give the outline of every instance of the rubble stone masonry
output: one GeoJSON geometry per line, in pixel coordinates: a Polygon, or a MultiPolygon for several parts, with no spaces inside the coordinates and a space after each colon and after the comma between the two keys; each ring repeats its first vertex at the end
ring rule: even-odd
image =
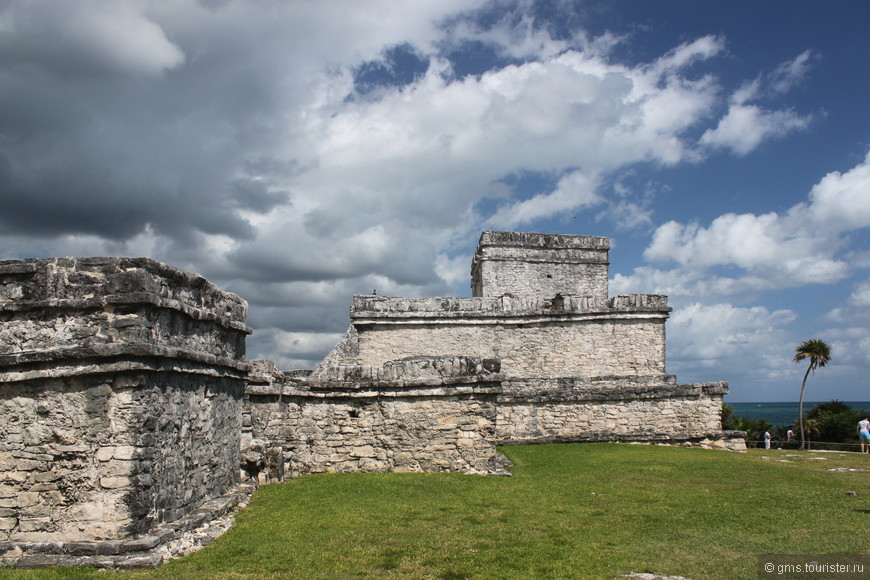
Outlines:
{"type": "Polygon", "coordinates": [[[586,297],[562,297],[555,306],[552,299],[482,298],[452,299],[411,299],[376,296],[355,296],[351,316],[356,333],[356,355],[358,363],[377,365],[392,360],[423,355],[442,356],[461,354],[501,359],[503,373],[508,377],[540,377],[663,374],[665,369],[664,323],[669,311],[665,296],[620,296],[607,300],[597,300],[586,297]]]}
{"type": "Polygon", "coordinates": [[[263,484],[313,472],[454,471],[477,474],[503,473],[498,463],[495,445],[496,397],[501,388],[497,361],[463,357],[427,358],[394,361],[381,367],[359,366],[327,366],[314,376],[295,376],[279,372],[267,361],[255,361],[248,392],[249,436],[243,444],[243,466],[263,484]]]}
{"type": "Polygon", "coordinates": [[[472,295],[476,297],[496,297],[508,294],[519,296],[533,294],[546,296],[563,295],[590,296],[597,299],[606,299],[608,295],[608,260],[609,242],[608,238],[593,236],[565,235],[484,231],[481,237],[471,265],[472,295]]]}
{"type": "Polygon", "coordinates": [[[247,367],[245,360],[246,303],[238,297],[220,291],[201,277],[146,259],[102,258],[80,259],[67,258],[0,262],[0,463],[0,552],[100,553],[107,556],[154,546],[139,540],[166,523],[176,521],[237,486],[241,411],[247,367]]]}
{"type": "Polygon", "coordinates": [[[624,441],[738,449],[741,444],[738,436],[722,433],[720,416],[723,396],[727,391],[727,384],[721,382],[677,385],[673,375],[625,378],[603,377],[592,379],[538,379],[505,381],[498,399],[497,433],[501,444],[536,443],[556,441],[624,441]]]}

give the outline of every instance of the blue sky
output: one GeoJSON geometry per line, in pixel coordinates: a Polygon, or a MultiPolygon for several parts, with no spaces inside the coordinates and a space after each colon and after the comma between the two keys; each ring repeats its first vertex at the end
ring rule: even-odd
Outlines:
{"type": "Polygon", "coordinates": [[[249,357],[272,358],[283,368],[311,368],[339,339],[348,324],[348,306],[355,292],[407,296],[469,295],[469,262],[482,229],[601,235],[611,237],[611,293],[666,293],[674,310],[668,324],[668,370],[682,382],[728,380],[731,402],[796,400],[803,368],[791,363],[794,347],[806,338],[819,337],[833,345],[833,362],[810,379],[808,400],[870,400],[870,58],[870,6],[865,1],[665,2],[489,2],[481,0],[280,2],[249,0],[9,1],[0,4],[0,257],[143,255],[199,272],[250,303],[249,357]]]}

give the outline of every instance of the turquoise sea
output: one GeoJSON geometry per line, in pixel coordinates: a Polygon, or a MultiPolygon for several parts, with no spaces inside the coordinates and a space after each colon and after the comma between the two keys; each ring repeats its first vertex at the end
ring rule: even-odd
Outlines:
{"type": "MultiPolygon", "coordinates": [[[[761,418],[774,425],[789,425],[797,421],[799,410],[799,402],[773,402],[751,403],[736,403],[728,402],[737,417],[752,419],[761,418]]],[[[870,413],[870,402],[854,402],[844,401],[848,405],[857,410],[866,410],[870,413]]],[[[804,408],[805,413],[821,402],[810,402],[804,401],[804,408]]]]}

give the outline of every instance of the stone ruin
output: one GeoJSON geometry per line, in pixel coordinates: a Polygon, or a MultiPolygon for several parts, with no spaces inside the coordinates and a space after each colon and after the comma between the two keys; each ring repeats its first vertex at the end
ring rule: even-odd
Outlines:
{"type": "Polygon", "coordinates": [[[665,322],[670,312],[665,295],[608,296],[608,239],[597,237],[484,231],[472,262],[472,298],[398,298],[364,294],[353,298],[348,333],[313,371],[280,371],[271,362],[245,360],[247,303],[198,276],[146,258],[32,259],[0,263],[0,558],[17,566],[92,564],[101,567],[155,566],[162,561],[161,545],[227,511],[254,486],[316,472],[451,471],[478,474],[507,474],[495,445],[579,441],[615,441],[743,449],[742,433],[721,431],[721,408],[726,382],[681,385],[665,371],[665,322]]]}
{"type": "Polygon", "coordinates": [[[179,525],[197,525],[209,515],[201,511],[234,490],[239,483],[238,450],[247,367],[245,348],[247,304],[238,297],[221,291],[201,277],[147,259],[67,258],[0,262],[0,500],[0,553],[23,565],[83,563],[145,565],[157,562],[150,550],[174,536],[179,525]]]}

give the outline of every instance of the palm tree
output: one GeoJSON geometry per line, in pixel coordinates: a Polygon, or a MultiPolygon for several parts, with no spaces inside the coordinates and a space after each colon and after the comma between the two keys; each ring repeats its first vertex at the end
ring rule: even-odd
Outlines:
{"type": "Polygon", "coordinates": [[[818,436],[819,436],[820,426],[819,419],[811,417],[807,417],[804,421],[804,427],[808,440],[808,447],[812,447],[812,440],[816,440],[819,441],[818,436]]]}
{"type": "Polygon", "coordinates": [[[804,393],[807,379],[811,371],[825,366],[831,360],[831,348],[826,342],[820,339],[810,339],[805,341],[795,349],[794,362],[799,363],[805,359],[809,359],[809,365],[803,378],[800,395],[799,416],[801,435],[801,449],[805,449],[805,437],[803,407],[804,393]]]}

